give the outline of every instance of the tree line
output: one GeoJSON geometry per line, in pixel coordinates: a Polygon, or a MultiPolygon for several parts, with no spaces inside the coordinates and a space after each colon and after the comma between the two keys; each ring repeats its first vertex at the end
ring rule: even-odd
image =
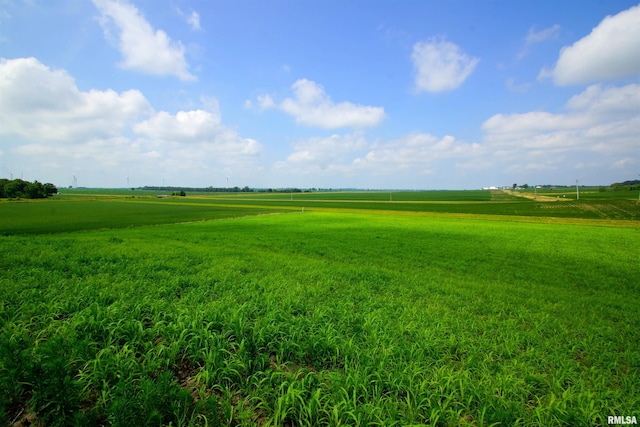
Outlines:
{"type": "Polygon", "coordinates": [[[614,183],[610,185],[610,188],[615,191],[634,190],[640,190],[640,180],[629,180],[619,183],[614,183]]]}
{"type": "Polygon", "coordinates": [[[2,178],[0,181],[0,198],[15,198],[38,199],[50,197],[58,192],[58,190],[56,186],[50,183],[46,183],[44,184],[37,181],[31,182],[25,181],[21,179],[15,179],[11,180],[2,178]]]}

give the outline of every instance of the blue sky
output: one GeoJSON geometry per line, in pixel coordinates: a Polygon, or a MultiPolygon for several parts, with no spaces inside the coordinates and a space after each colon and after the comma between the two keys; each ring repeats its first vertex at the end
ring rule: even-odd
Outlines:
{"type": "Polygon", "coordinates": [[[295,1],[83,0],[0,0],[0,176],[71,185],[75,176],[80,187],[118,187],[152,185],[199,186],[230,186],[273,187],[468,189],[517,183],[598,185],[638,178],[640,171],[640,4],[629,1],[443,1],[365,1],[301,0],[295,1]]]}

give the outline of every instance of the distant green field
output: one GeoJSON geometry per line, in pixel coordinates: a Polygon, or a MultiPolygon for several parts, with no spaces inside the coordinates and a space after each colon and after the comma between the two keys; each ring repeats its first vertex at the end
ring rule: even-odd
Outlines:
{"type": "Polygon", "coordinates": [[[50,200],[0,203],[0,234],[51,233],[109,228],[118,228],[206,220],[289,211],[286,207],[276,207],[230,206],[192,203],[188,204],[172,202],[162,199],[146,198],[144,199],[120,199],[50,200]]]}
{"type": "MultiPolygon", "coordinates": [[[[253,192],[245,193],[241,192],[219,193],[187,193],[193,195],[212,197],[217,196],[239,198],[265,198],[281,200],[289,200],[293,198],[305,200],[352,200],[387,201],[391,199],[400,201],[404,200],[419,201],[490,201],[492,196],[491,191],[474,190],[452,191],[437,191],[343,191],[317,192],[253,192]]],[[[144,196],[169,195],[172,191],[113,189],[87,189],[60,189],[60,194],[67,197],[80,196],[144,196]]]]}
{"type": "Polygon", "coordinates": [[[353,191],[327,192],[278,193],[239,193],[236,197],[245,198],[264,198],[282,200],[289,200],[293,199],[298,201],[313,200],[354,201],[434,201],[446,202],[467,201],[488,201],[492,200],[492,195],[491,191],[471,190],[463,191],[353,191]]]}
{"type": "Polygon", "coordinates": [[[409,214],[449,214],[515,216],[539,218],[574,218],[612,220],[640,220],[640,201],[629,198],[625,192],[615,192],[619,197],[585,197],[579,200],[562,198],[553,202],[533,200],[506,194],[499,191],[467,191],[383,192],[271,193],[233,193],[189,195],[185,197],[158,198],[147,193],[132,195],[125,190],[99,190],[94,195],[85,190],[64,190],[62,194],[49,200],[38,201],[0,202],[0,234],[47,233],[93,229],[116,228],[207,220],[248,215],[307,210],[324,211],[328,210],[353,211],[385,211],[409,214]]]}
{"type": "Polygon", "coordinates": [[[522,192],[530,194],[536,194],[554,197],[563,198],[575,199],[578,197],[583,200],[608,199],[639,200],[640,195],[640,191],[630,190],[616,191],[602,187],[589,187],[585,188],[581,188],[578,195],[575,188],[537,189],[539,190],[532,189],[522,190],[522,192]]]}
{"type": "Polygon", "coordinates": [[[160,199],[142,196],[73,194],[40,202],[0,202],[0,395],[0,420],[54,426],[78,425],[307,426],[369,425],[502,426],[607,426],[607,415],[637,415],[640,407],[640,223],[636,201],[621,199],[543,203],[487,191],[457,194],[420,195],[404,200],[367,199],[360,193],[285,195],[206,195],[160,199]],[[629,213],[614,214],[623,206],[629,213]]]}

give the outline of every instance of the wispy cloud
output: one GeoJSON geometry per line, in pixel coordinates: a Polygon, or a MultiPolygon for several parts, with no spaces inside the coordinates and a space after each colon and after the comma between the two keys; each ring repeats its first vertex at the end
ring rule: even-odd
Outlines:
{"type": "Polygon", "coordinates": [[[510,91],[514,93],[523,93],[527,92],[530,88],[531,87],[531,83],[517,83],[515,79],[513,78],[508,78],[505,83],[506,86],[509,90],[510,91]]]}
{"type": "Polygon", "coordinates": [[[136,7],[123,0],[93,0],[94,4],[101,13],[101,22],[107,38],[113,38],[113,31],[117,32],[117,45],[124,59],[119,65],[123,68],[156,75],[173,75],[182,80],[189,81],[197,80],[195,76],[188,71],[189,67],[184,55],[186,48],[178,41],[173,41],[162,29],[155,30],[136,7]]]}
{"type": "Polygon", "coordinates": [[[560,25],[556,24],[548,28],[538,31],[535,30],[535,27],[531,27],[525,39],[527,44],[533,44],[541,42],[553,38],[557,36],[560,30],[560,25]]]}
{"type": "Polygon", "coordinates": [[[534,45],[557,37],[561,29],[560,25],[556,24],[552,26],[538,31],[536,31],[535,27],[531,27],[528,32],[524,40],[525,42],[523,47],[517,55],[518,59],[524,58],[529,52],[534,45]]]}
{"type": "Polygon", "coordinates": [[[192,10],[190,14],[184,13],[180,8],[176,8],[177,13],[189,24],[192,30],[197,31],[201,31],[202,29],[200,23],[200,17],[197,12],[192,10]]]}

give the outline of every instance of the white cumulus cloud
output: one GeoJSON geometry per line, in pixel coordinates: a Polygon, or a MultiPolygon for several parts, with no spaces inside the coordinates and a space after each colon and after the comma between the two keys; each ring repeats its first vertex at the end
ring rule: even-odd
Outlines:
{"type": "Polygon", "coordinates": [[[469,56],[463,52],[459,46],[444,39],[431,38],[425,41],[414,44],[411,57],[416,72],[415,81],[415,87],[417,91],[440,92],[456,89],[470,76],[480,59],[469,56]]]}
{"type": "Polygon", "coordinates": [[[439,138],[433,135],[424,133],[412,133],[395,140],[381,142],[372,145],[365,155],[354,160],[353,164],[359,168],[369,170],[378,174],[390,174],[396,171],[412,171],[417,174],[430,172],[435,163],[447,159],[460,159],[477,156],[481,148],[479,144],[460,141],[449,135],[439,138]]]}
{"type": "Polygon", "coordinates": [[[303,141],[299,141],[293,145],[293,152],[287,156],[286,160],[276,163],[276,169],[304,175],[339,173],[343,173],[348,172],[348,165],[351,161],[350,156],[355,152],[367,148],[367,143],[364,137],[358,132],[352,134],[342,135],[334,134],[327,137],[313,137],[303,141]]]}
{"type": "Polygon", "coordinates": [[[145,97],[138,90],[131,90],[118,93],[112,90],[101,90],[79,91],[73,79],[65,70],[52,70],[34,58],[18,58],[16,59],[0,59],[0,103],[0,135],[15,135],[27,140],[50,141],[65,143],[73,143],[92,138],[115,136],[122,132],[141,115],[149,113],[152,109],[145,97]]]}
{"type": "Polygon", "coordinates": [[[178,185],[203,185],[202,179],[227,168],[233,170],[236,177],[248,176],[260,169],[255,160],[264,147],[257,140],[240,136],[236,131],[222,124],[217,99],[201,97],[204,108],[177,112],[155,111],[141,92],[137,90],[117,92],[110,89],[79,91],[72,76],[64,70],[52,70],[34,58],[0,59],[0,145],[3,149],[3,165],[9,160],[14,164],[30,165],[25,170],[25,176],[66,184],[72,171],[80,176],[81,185],[125,185],[122,181],[107,181],[114,171],[132,174],[132,185],[158,184],[157,177],[164,175],[178,185]],[[88,181],[87,176],[93,176],[93,182],[88,181]]]}
{"type": "Polygon", "coordinates": [[[219,112],[213,112],[201,110],[193,110],[189,111],[182,111],[172,114],[162,111],[153,114],[149,119],[138,123],[133,126],[133,131],[138,134],[160,142],[181,143],[194,143],[218,152],[219,154],[246,155],[250,156],[258,154],[262,149],[262,145],[254,139],[240,137],[235,131],[225,127],[221,123],[219,112]]]}
{"type": "Polygon", "coordinates": [[[451,136],[439,138],[433,135],[424,133],[412,133],[393,140],[369,141],[358,133],[343,135],[332,135],[328,137],[316,137],[294,144],[292,153],[283,161],[276,163],[276,170],[286,170],[288,174],[301,175],[333,176],[337,174],[344,176],[394,176],[398,174],[410,177],[428,174],[442,162],[455,162],[479,156],[483,153],[480,144],[460,141],[451,136]]]}
{"type": "Polygon", "coordinates": [[[640,74],[640,4],[613,16],[607,16],[586,36],[573,44],[562,49],[555,67],[551,70],[543,69],[540,74],[540,78],[551,77],[556,84],[561,86],[587,83],[624,78],[640,74]]]}
{"type": "Polygon", "coordinates": [[[149,119],[136,124],[133,128],[134,132],[155,138],[173,140],[189,141],[192,140],[200,140],[215,133],[220,126],[220,118],[213,113],[201,110],[194,110],[190,111],[180,111],[174,115],[167,112],[161,111],[154,114],[149,119]]]}
{"type": "Polygon", "coordinates": [[[566,102],[566,113],[553,113],[540,111],[509,115],[497,114],[488,119],[482,126],[485,133],[484,141],[493,150],[505,156],[524,157],[532,153],[554,155],[561,153],[592,152],[605,156],[638,153],[638,129],[640,129],[640,85],[634,84],[621,87],[604,87],[600,85],[592,85],[566,102]]]}
{"type": "MultiPolygon", "coordinates": [[[[294,93],[294,97],[284,99],[278,106],[269,95],[258,96],[258,104],[261,109],[277,108],[295,117],[297,123],[327,129],[334,129],[347,127],[360,128],[374,126],[380,123],[386,116],[384,108],[359,105],[347,102],[334,103],[322,86],[313,81],[301,79],[293,83],[291,87],[294,93]]],[[[253,106],[250,101],[244,105],[253,106]]]]}
{"type": "Polygon", "coordinates": [[[185,47],[178,41],[173,41],[162,29],[155,30],[135,6],[123,0],[92,0],[101,13],[101,23],[108,38],[113,38],[112,31],[115,30],[118,39],[117,43],[124,60],[119,65],[125,69],[129,69],[149,74],[160,75],[173,75],[184,81],[193,81],[197,78],[188,71],[189,66],[185,58],[185,47]]]}

